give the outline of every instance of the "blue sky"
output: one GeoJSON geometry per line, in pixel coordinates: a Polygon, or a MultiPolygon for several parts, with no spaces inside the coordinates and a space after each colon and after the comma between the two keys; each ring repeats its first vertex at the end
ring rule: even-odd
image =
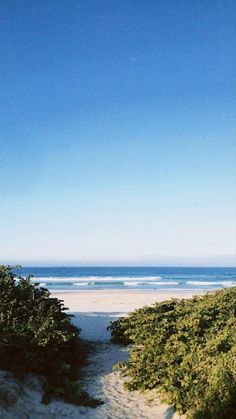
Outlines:
{"type": "Polygon", "coordinates": [[[236,243],[236,179],[235,110],[236,88],[235,65],[235,2],[230,0],[166,1],[116,0],[54,0],[46,2],[12,1],[1,3],[0,23],[1,75],[0,114],[0,180],[1,202],[0,210],[1,228],[0,255],[2,262],[35,265],[141,264],[146,265],[235,265],[236,243]]]}

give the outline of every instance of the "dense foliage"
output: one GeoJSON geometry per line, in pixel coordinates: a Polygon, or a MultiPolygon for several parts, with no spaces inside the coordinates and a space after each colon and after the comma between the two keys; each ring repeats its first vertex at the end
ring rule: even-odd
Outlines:
{"type": "Polygon", "coordinates": [[[8,266],[0,266],[0,369],[8,370],[21,377],[28,373],[34,373],[43,377],[44,387],[44,395],[43,400],[46,404],[53,397],[59,397],[70,403],[94,406],[99,402],[90,398],[87,393],[82,391],[77,381],[81,368],[86,359],[86,347],[79,337],[79,330],[72,325],[70,316],[65,313],[66,309],[61,301],[56,298],[51,298],[48,290],[38,287],[31,282],[30,277],[26,279],[16,276],[8,266]]]}
{"type": "Polygon", "coordinates": [[[158,303],[151,307],[145,307],[135,311],[126,317],[121,318],[111,324],[110,329],[114,341],[126,344],[133,343],[129,360],[119,365],[129,380],[126,385],[130,389],[156,389],[166,402],[173,404],[179,413],[187,413],[187,417],[225,419],[236,418],[236,288],[231,288],[186,300],[179,300],[175,299],[158,303]]]}

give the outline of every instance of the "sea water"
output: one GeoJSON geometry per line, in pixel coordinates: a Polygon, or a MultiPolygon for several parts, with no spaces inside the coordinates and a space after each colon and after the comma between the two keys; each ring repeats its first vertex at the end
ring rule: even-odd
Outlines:
{"type": "Polygon", "coordinates": [[[28,267],[17,270],[22,276],[33,275],[32,281],[40,286],[47,288],[52,291],[99,290],[113,289],[144,290],[156,290],[179,291],[183,290],[196,291],[220,289],[228,287],[236,286],[236,268],[227,268],[167,267],[28,267]]]}

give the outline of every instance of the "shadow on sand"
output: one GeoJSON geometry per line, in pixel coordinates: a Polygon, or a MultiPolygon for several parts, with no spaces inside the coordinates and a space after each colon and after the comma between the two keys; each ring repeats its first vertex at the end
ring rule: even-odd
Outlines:
{"type": "Polygon", "coordinates": [[[171,407],[169,407],[165,413],[165,418],[163,419],[171,419],[173,418],[175,413],[173,408],[171,407]]]}
{"type": "Polygon", "coordinates": [[[110,333],[107,328],[111,322],[118,319],[123,313],[117,312],[70,312],[74,317],[72,321],[74,325],[81,329],[81,337],[86,340],[94,342],[108,342],[110,339],[110,333]]]}

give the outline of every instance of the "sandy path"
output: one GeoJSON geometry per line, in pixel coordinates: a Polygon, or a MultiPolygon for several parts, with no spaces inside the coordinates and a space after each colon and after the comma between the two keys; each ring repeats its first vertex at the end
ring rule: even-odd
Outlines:
{"type": "Polygon", "coordinates": [[[89,418],[100,419],[160,419],[180,418],[173,411],[171,407],[161,404],[160,403],[154,391],[149,391],[145,393],[141,393],[137,391],[128,392],[123,385],[124,380],[118,371],[112,373],[112,366],[119,361],[127,359],[128,353],[128,349],[120,346],[107,343],[95,344],[95,352],[90,357],[90,364],[86,371],[87,389],[91,395],[98,397],[104,400],[104,404],[92,411],[88,411],[85,417],[89,418]]]}
{"type": "Polygon", "coordinates": [[[192,292],[163,292],[115,291],[107,291],[86,291],[78,293],[72,293],[56,295],[59,298],[63,298],[65,304],[75,316],[73,321],[77,326],[82,328],[81,337],[94,342],[95,351],[89,356],[89,365],[85,371],[86,383],[87,381],[86,390],[95,397],[100,398],[104,401],[103,405],[98,407],[94,410],[88,409],[84,415],[88,419],[162,419],[179,418],[180,416],[174,413],[171,407],[160,403],[155,391],[148,391],[144,394],[137,391],[129,392],[123,386],[124,380],[119,371],[113,373],[112,368],[117,362],[127,359],[129,349],[110,343],[110,333],[106,330],[110,322],[127,313],[145,305],[149,305],[172,297],[185,298],[192,296],[192,292]]]}

